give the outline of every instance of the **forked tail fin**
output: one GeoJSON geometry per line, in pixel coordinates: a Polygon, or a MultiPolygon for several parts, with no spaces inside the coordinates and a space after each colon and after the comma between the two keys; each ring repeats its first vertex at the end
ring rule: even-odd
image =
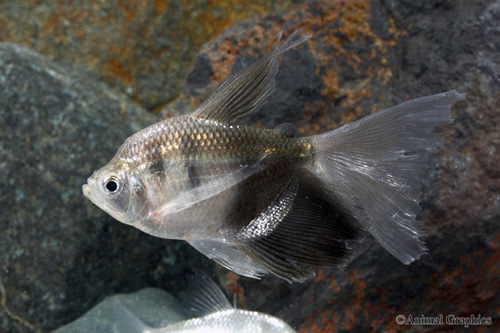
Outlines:
{"type": "Polygon", "coordinates": [[[422,154],[432,150],[442,144],[442,133],[435,129],[452,121],[450,110],[455,103],[465,99],[465,95],[452,91],[443,93],[414,99],[373,114],[351,124],[323,134],[306,138],[312,141],[314,152],[314,162],[310,168],[344,204],[383,247],[402,262],[408,264],[417,259],[426,251],[425,245],[419,238],[423,230],[423,222],[415,220],[419,210],[420,176],[426,167],[422,154]]]}

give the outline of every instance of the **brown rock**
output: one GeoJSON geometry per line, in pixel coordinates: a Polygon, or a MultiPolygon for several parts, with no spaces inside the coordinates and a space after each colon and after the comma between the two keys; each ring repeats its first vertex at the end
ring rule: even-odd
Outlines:
{"type": "Polygon", "coordinates": [[[271,1],[267,0],[247,1],[169,1],[165,0],[145,1],[127,1],[123,0],[74,2],[56,1],[22,1],[8,0],[0,2],[0,40],[22,44],[43,54],[56,61],[79,66],[86,71],[125,93],[148,109],[154,109],[175,97],[185,81],[185,74],[197,52],[198,47],[221,32],[225,28],[237,21],[272,11],[284,10],[301,1],[287,0],[271,1]]]}

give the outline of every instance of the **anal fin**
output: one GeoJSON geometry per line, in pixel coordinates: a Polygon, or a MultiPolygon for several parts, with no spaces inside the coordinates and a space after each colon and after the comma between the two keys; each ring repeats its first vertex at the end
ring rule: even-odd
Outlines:
{"type": "Polygon", "coordinates": [[[277,224],[273,226],[273,231],[252,237],[244,232],[240,234],[237,248],[271,273],[292,282],[302,282],[315,274],[315,270],[320,267],[340,267],[349,259],[352,251],[348,244],[357,239],[360,231],[356,220],[332,195],[324,189],[322,183],[307,170],[300,170],[284,191],[295,191],[294,199],[290,201],[282,200],[280,205],[284,205],[277,210],[287,212],[277,224]]]}

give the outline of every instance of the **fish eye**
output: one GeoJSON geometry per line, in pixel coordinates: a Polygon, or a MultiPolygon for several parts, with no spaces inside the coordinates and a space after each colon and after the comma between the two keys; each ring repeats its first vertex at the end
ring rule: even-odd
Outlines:
{"type": "Polygon", "coordinates": [[[122,188],[122,184],[120,180],[118,178],[114,177],[111,177],[104,182],[104,186],[106,193],[111,195],[115,195],[120,193],[122,188]]]}

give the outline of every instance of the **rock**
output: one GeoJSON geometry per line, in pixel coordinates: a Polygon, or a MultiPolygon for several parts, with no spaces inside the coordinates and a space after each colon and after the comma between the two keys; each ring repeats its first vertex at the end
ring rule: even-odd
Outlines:
{"type": "Polygon", "coordinates": [[[201,0],[191,1],[144,1],[134,2],[118,0],[104,1],[91,1],[84,4],[74,2],[21,2],[13,0],[0,2],[0,41],[8,41],[25,45],[59,62],[75,65],[110,84],[149,109],[157,108],[177,95],[184,82],[186,72],[197,52],[198,47],[218,34],[225,28],[237,21],[277,10],[286,10],[296,3],[300,3],[304,0],[271,0],[209,2],[201,0]]]}
{"type": "MultiPolygon", "coordinates": [[[[222,269],[220,274],[230,292],[236,293],[240,305],[282,318],[301,331],[370,330],[383,331],[397,329],[396,315],[433,316],[443,315],[492,317],[493,323],[500,321],[500,223],[500,130],[500,65],[498,61],[500,34],[500,1],[459,2],[443,0],[418,2],[338,1],[311,2],[282,15],[272,15],[233,26],[202,47],[182,94],[160,113],[167,117],[194,110],[227,75],[260,58],[274,47],[277,35],[286,21],[285,37],[298,27],[315,38],[283,56],[277,79],[277,90],[266,106],[241,122],[271,129],[282,122],[294,122],[303,136],[332,129],[408,99],[454,89],[467,94],[467,100],[459,103],[452,110],[455,118],[454,131],[448,136],[441,154],[430,158],[428,175],[424,179],[420,217],[426,224],[429,253],[410,266],[403,265],[373,241],[365,243],[356,257],[345,270],[319,270],[315,278],[302,284],[291,284],[269,276],[259,281],[237,276],[222,269]]],[[[441,329],[433,326],[419,326],[418,330],[441,329]]]]}
{"type": "Polygon", "coordinates": [[[76,332],[80,333],[129,332],[141,332],[146,329],[151,328],[162,328],[168,325],[187,319],[182,306],[173,296],[163,290],[152,288],[146,288],[134,293],[128,294],[120,294],[108,297],[101,302],[80,318],[69,324],[56,330],[55,333],[69,333],[76,332]]]}
{"type": "Polygon", "coordinates": [[[2,43],[0,47],[0,209],[1,213],[0,256],[0,332],[18,332],[53,329],[74,320],[108,295],[142,289],[144,285],[157,286],[174,290],[184,283],[186,265],[204,265],[198,260],[202,256],[191,257],[197,251],[181,243],[157,239],[115,221],[85,199],[80,189],[93,170],[105,165],[127,136],[155,121],[154,117],[121,94],[77,71],[66,66],[53,63],[40,55],[17,45],[2,43]]]}
{"type": "MultiPolygon", "coordinates": [[[[455,89],[466,94],[468,99],[454,106],[455,125],[439,156],[430,157],[428,177],[423,178],[421,219],[426,223],[429,254],[410,266],[404,266],[373,241],[365,242],[350,265],[342,270],[319,270],[315,279],[296,285],[268,276],[259,281],[236,276],[220,268],[219,273],[229,291],[236,294],[239,306],[275,315],[302,331],[360,330],[397,330],[396,316],[480,315],[500,321],[500,256],[500,152],[500,120],[499,35],[500,1],[457,2],[449,0],[410,2],[368,1],[313,1],[284,14],[274,14],[233,26],[202,47],[180,96],[161,111],[162,117],[186,113],[198,106],[227,75],[256,60],[274,47],[278,33],[286,21],[285,38],[298,26],[315,38],[283,56],[275,93],[265,107],[241,122],[271,129],[283,122],[295,123],[301,136],[330,130],[410,98],[455,89]]],[[[183,243],[156,239],[112,220],[82,197],[80,187],[93,170],[103,165],[127,136],[154,120],[139,107],[103,85],[65,66],[57,65],[17,46],[3,44],[0,49],[0,170],[2,226],[0,237],[0,331],[50,330],[74,320],[108,295],[138,290],[146,286],[176,291],[185,289],[186,275],[191,267],[211,269],[213,263],[183,243]]],[[[13,17],[32,17],[19,8],[9,12],[15,4],[0,9],[0,33],[12,33],[13,17]]],[[[75,58],[60,56],[66,62],[75,62],[98,77],[107,77],[99,59],[93,70],[75,58]]],[[[141,53],[117,48],[117,54],[135,54],[133,59],[148,60],[141,53]]],[[[108,19],[102,19],[96,27],[97,35],[111,36],[101,31],[108,19]]],[[[52,29],[55,45],[61,41],[60,30],[52,29]]],[[[416,330],[441,329],[434,326],[417,326],[416,330]]],[[[71,19],[87,19],[83,11],[71,19]]],[[[71,27],[74,21],[54,20],[71,27]]],[[[64,18],[74,11],[63,8],[64,18]]],[[[129,43],[130,50],[142,44],[129,43]]],[[[157,90],[151,89],[152,101],[157,90]]],[[[21,31],[35,31],[30,26],[21,31]]]]}

